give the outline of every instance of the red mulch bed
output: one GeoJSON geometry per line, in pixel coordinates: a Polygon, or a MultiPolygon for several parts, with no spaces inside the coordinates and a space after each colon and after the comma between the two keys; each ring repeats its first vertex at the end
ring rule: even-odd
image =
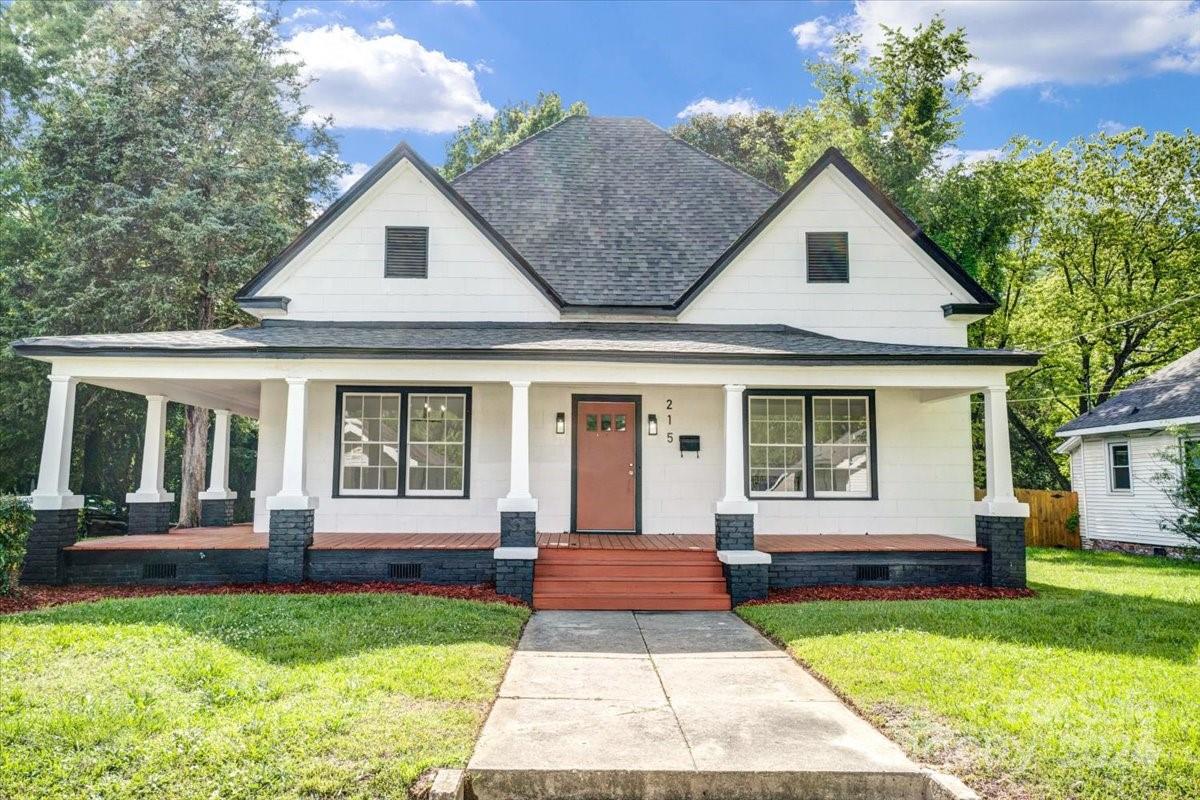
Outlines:
{"type": "Polygon", "coordinates": [[[746,601],[745,605],[779,604],[824,601],[882,601],[905,600],[974,600],[1030,598],[1036,593],[1029,589],[1000,588],[980,586],[933,586],[873,587],[849,585],[830,585],[824,586],[800,587],[770,591],[767,599],[746,601]]]}
{"type": "Polygon", "coordinates": [[[305,582],[297,584],[276,584],[260,583],[207,586],[93,586],[84,585],[19,587],[15,595],[0,596],[0,614],[9,614],[69,603],[88,602],[114,598],[146,597],[164,595],[298,594],[333,594],[368,593],[423,595],[454,599],[504,603],[516,606],[526,606],[519,598],[497,594],[493,586],[484,584],[474,585],[443,585],[420,583],[401,584],[381,582],[353,583],[327,583],[305,582]]]}

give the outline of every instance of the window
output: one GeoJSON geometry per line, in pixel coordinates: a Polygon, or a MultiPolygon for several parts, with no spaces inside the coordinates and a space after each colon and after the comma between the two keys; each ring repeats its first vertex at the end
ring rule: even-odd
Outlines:
{"type": "Polygon", "coordinates": [[[1110,491],[1117,492],[1127,492],[1132,490],[1130,455],[1130,445],[1126,442],[1111,442],[1108,447],[1109,453],[1110,481],[1110,491]]]}
{"type": "Polygon", "coordinates": [[[386,278],[428,278],[428,228],[420,227],[390,227],[385,228],[385,268],[384,273],[386,278]]]}
{"type": "Polygon", "coordinates": [[[1182,448],[1184,459],[1185,476],[1192,480],[1196,480],[1200,481],[1200,439],[1184,439],[1182,443],[1182,448]]]}
{"type": "Polygon", "coordinates": [[[848,234],[844,232],[807,232],[806,237],[806,259],[807,279],[809,283],[849,283],[848,247],[848,234]]]}
{"type": "Polygon", "coordinates": [[[469,487],[470,389],[465,387],[444,388],[404,387],[337,387],[337,442],[334,496],[399,497],[467,497],[469,487]]]}
{"type": "Polygon", "coordinates": [[[793,390],[767,393],[747,392],[746,408],[747,491],[753,497],[789,499],[873,499],[876,495],[874,474],[875,452],[873,421],[874,394],[870,392],[851,393],[793,390]]]}

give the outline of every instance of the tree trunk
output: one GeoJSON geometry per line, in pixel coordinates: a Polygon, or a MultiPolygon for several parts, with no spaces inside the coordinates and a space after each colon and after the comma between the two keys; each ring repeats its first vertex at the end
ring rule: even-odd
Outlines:
{"type": "Polygon", "coordinates": [[[209,432],[209,409],[195,406],[187,406],[185,410],[185,438],[182,462],[182,473],[179,521],[180,527],[194,527],[200,524],[200,513],[198,495],[207,485],[206,470],[209,432]]]}
{"type": "Polygon", "coordinates": [[[1024,422],[1014,410],[1010,408],[1008,416],[1013,426],[1033,449],[1037,457],[1047,468],[1061,490],[1067,491],[1071,488],[1069,479],[1063,473],[1048,447],[1024,422]]]}

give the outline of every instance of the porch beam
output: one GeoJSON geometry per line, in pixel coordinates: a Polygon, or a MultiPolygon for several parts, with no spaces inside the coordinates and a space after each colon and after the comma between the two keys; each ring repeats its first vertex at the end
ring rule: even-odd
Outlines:
{"type": "Polygon", "coordinates": [[[32,493],[31,502],[33,510],[44,511],[67,510],[81,508],[84,500],[83,495],[72,495],[69,486],[74,411],[77,380],[73,377],[53,373],[49,376],[50,390],[37,487],[32,493]]]}
{"type": "Polygon", "coordinates": [[[126,503],[168,503],[174,501],[174,494],[166,491],[164,486],[165,464],[165,434],[168,398],[161,395],[146,395],[147,407],[141,467],[140,484],[136,491],[126,495],[126,503]]]}

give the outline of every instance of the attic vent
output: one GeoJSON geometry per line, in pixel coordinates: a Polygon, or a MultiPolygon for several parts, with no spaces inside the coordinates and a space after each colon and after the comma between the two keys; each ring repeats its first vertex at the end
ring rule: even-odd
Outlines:
{"type": "Polygon", "coordinates": [[[173,579],[177,577],[177,563],[147,563],[143,565],[143,579],[173,579]]]}
{"type": "Polygon", "coordinates": [[[428,278],[428,228],[420,227],[388,227],[386,229],[385,278],[428,278]]]}
{"type": "Polygon", "coordinates": [[[864,582],[871,581],[885,581],[890,579],[890,566],[885,564],[872,564],[870,565],[855,565],[855,580],[864,582]]]}
{"type": "Polygon", "coordinates": [[[848,246],[848,232],[810,232],[806,234],[807,280],[811,283],[849,283],[848,246]]]}
{"type": "Polygon", "coordinates": [[[422,564],[418,563],[388,563],[388,577],[391,579],[420,579],[422,571],[422,564]]]}

